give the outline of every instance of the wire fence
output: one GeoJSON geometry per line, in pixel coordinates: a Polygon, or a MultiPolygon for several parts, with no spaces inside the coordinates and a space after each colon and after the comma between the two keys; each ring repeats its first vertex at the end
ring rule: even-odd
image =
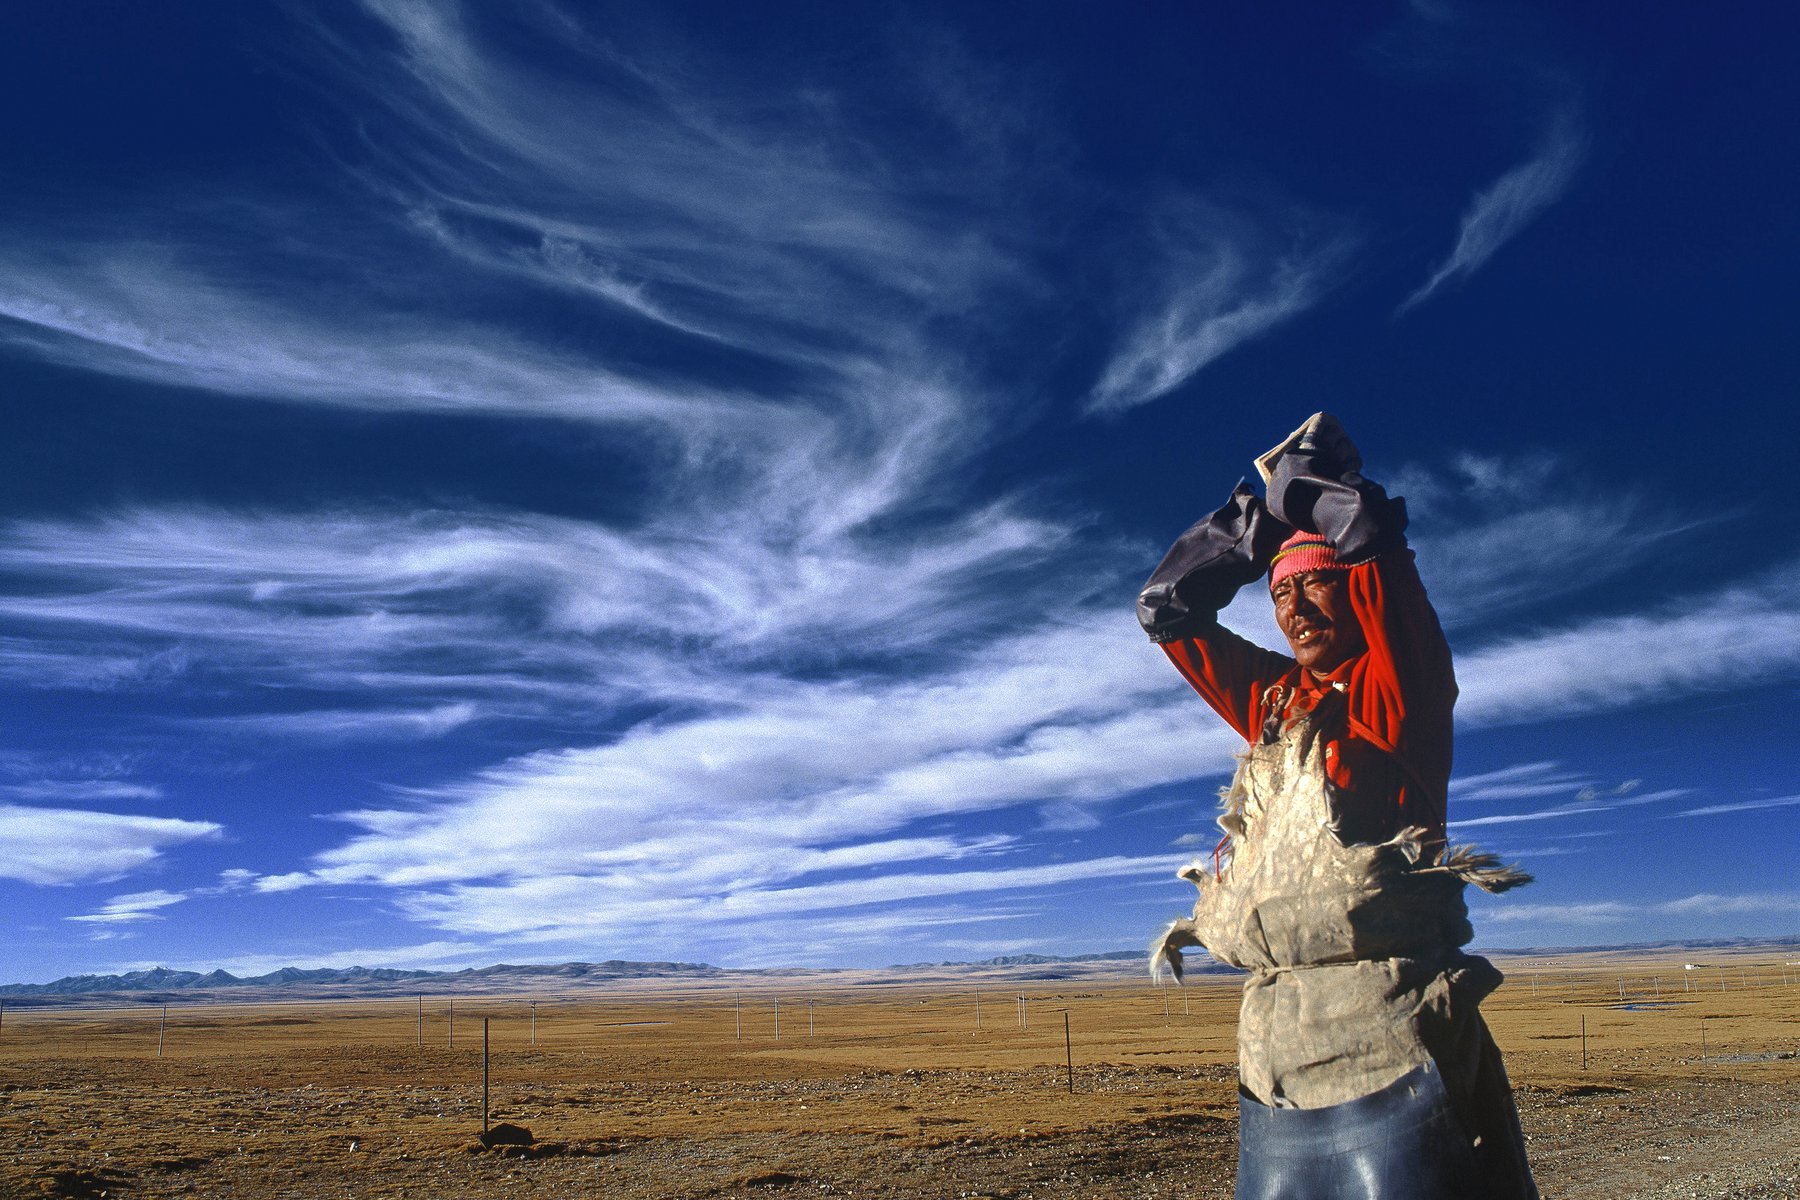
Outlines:
{"type": "Polygon", "coordinates": [[[1026,1040],[1063,1042],[1061,1013],[1071,1014],[1077,1032],[1090,1015],[1113,1036],[1146,1035],[1204,1021],[1214,1037],[1236,1008],[1235,978],[1184,988],[1105,984],[1044,987],[990,986],[948,989],[940,985],[875,984],[846,988],[640,989],[528,994],[448,994],[423,992],[385,997],[263,999],[154,997],[130,1004],[0,1003],[0,1057],[52,1039],[70,1054],[188,1055],[245,1049],[259,1042],[317,1048],[353,1043],[409,1046],[420,1051],[476,1050],[485,1019],[496,1047],[547,1051],[597,1045],[713,1042],[750,1050],[823,1044],[937,1043],[958,1048],[975,1036],[987,1044],[1026,1040]]]}
{"type": "MultiPolygon", "coordinates": [[[[878,1054],[884,1046],[937,1051],[944,1062],[1065,1059],[1072,1073],[1085,1039],[1110,1056],[1167,1053],[1169,1046],[1224,1063],[1234,1057],[1238,977],[1213,975],[1181,987],[1089,981],[950,987],[935,983],[871,983],[853,987],[757,985],[741,988],[702,985],[512,994],[411,993],[385,997],[258,998],[154,996],[142,1002],[112,1005],[0,1002],[0,1063],[50,1049],[59,1055],[179,1057],[369,1047],[408,1047],[419,1053],[479,1054],[483,1021],[490,1022],[492,1047],[508,1054],[699,1046],[755,1054],[831,1046],[878,1054]]],[[[1524,1035],[1525,1042],[1580,1039],[1585,1061],[1625,1016],[1665,1014],[1723,998],[1760,996],[1791,1022],[1800,993],[1800,963],[1760,962],[1620,972],[1513,963],[1506,985],[1484,1007],[1493,1023],[1513,1013],[1579,1010],[1594,1017],[1551,1018],[1555,1030],[1524,1035]]],[[[1725,1040],[1731,1013],[1712,1012],[1713,1040],[1705,1045],[1698,1028],[1650,1041],[1698,1063],[1734,1053],[1725,1040]]]]}

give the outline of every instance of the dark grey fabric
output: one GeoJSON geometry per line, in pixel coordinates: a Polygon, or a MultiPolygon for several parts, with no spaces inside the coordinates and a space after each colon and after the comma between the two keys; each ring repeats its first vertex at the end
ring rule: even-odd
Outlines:
{"type": "Polygon", "coordinates": [[[1470,1149],[1470,1140],[1458,1124],[1434,1064],[1424,1063],[1385,1088],[1344,1103],[1318,1109],[1271,1108],[1240,1092],[1239,1100],[1239,1157],[1235,1200],[1472,1200],[1489,1194],[1470,1149]]]}
{"type": "Polygon", "coordinates": [[[1168,642],[1188,635],[1216,621],[1217,612],[1227,604],[1241,587],[1265,575],[1275,552],[1293,530],[1272,518],[1260,498],[1241,479],[1225,505],[1184,532],[1161,561],[1138,597],[1138,620],[1154,642],[1168,642]]]}
{"type": "Polygon", "coordinates": [[[1317,423],[1273,462],[1267,484],[1267,511],[1279,521],[1294,528],[1323,535],[1343,562],[1357,565],[1403,543],[1408,520],[1403,499],[1388,497],[1384,488],[1360,475],[1363,460],[1335,417],[1322,413],[1317,423]]]}
{"type": "Polygon", "coordinates": [[[1355,565],[1403,544],[1408,521],[1404,502],[1362,476],[1360,455],[1335,418],[1323,413],[1269,467],[1266,502],[1241,480],[1223,506],[1185,531],[1161,561],[1138,597],[1137,617],[1151,640],[1160,643],[1190,636],[1215,623],[1217,614],[1241,587],[1264,576],[1279,545],[1297,529],[1324,535],[1343,562],[1355,565]]]}

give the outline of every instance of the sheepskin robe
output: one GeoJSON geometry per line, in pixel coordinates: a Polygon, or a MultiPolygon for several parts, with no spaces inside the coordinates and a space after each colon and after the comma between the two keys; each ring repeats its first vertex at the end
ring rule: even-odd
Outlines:
{"type": "Polygon", "coordinates": [[[1459,1121],[1469,1135],[1488,1192],[1472,1187],[1469,1195],[1536,1197],[1501,1057],[1479,1014],[1478,1003],[1502,981],[1490,963],[1460,950],[1473,937],[1461,891],[1468,881],[1498,892],[1530,878],[1470,851],[1422,853],[1422,830],[1412,829],[1381,845],[1343,844],[1323,759],[1324,731],[1340,716],[1329,701],[1289,721],[1275,739],[1251,745],[1242,756],[1219,823],[1229,836],[1230,861],[1216,869],[1197,863],[1181,873],[1200,889],[1193,916],[1176,922],[1153,949],[1177,970],[1182,946],[1203,945],[1215,958],[1251,972],[1243,996],[1238,1035],[1241,1085],[1250,1098],[1272,1108],[1322,1108],[1366,1096],[1427,1062],[1435,1062],[1459,1121]]]}

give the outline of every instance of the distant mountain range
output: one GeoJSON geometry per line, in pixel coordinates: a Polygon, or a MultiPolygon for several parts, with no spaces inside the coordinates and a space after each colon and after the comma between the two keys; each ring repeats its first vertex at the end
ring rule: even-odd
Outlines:
{"type": "Polygon", "coordinates": [[[1146,951],[1127,950],[1072,956],[1054,956],[1034,954],[1008,955],[975,962],[959,961],[948,961],[931,963],[897,964],[888,969],[895,970],[909,970],[924,967],[1007,967],[1121,961],[1146,961],[1146,951]]]}
{"type": "Polygon", "coordinates": [[[500,965],[452,972],[363,967],[302,969],[289,966],[260,976],[238,977],[219,969],[205,974],[160,968],[123,974],[70,976],[45,984],[0,984],[0,997],[33,997],[155,992],[186,992],[232,988],[323,987],[369,994],[386,994],[404,990],[389,985],[452,981],[468,984],[521,980],[612,981],[626,979],[686,978],[729,975],[724,969],[702,964],[662,962],[630,962],[616,960],[600,963],[577,962],[549,965],[500,965]]]}
{"type": "MultiPolygon", "coordinates": [[[[218,969],[207,973],[159,968],[122,974],[69,976],[50,983],[0,985],[0,1001],[27,1006],[95,1000],[113,995],[128,1003],[154,1003],[177,994],[212,1002],[241,998],[231,992],[277,992],[281,998],[388,997],[424,992],[467,994],[541,990],[547,985],[614,985],[640,981],[767,981],[804,978],[814,982],[848,978],[862,984],[890,974],[909,981],[967,971],[997,972],[1012,980],[1046,980],[1114,975],[1114,965],[1132,964],[1132,974],[1143,970],[1144,951],[1124,950],[1076,956],[1008,955],[975,962],[913,963],[865,971],[799,968],[734,969],[699,963],[621,961],[525,965],[500,964],[454,972],[363,967],[306,969],[287,967],[258,976],[239,977],[218,969]]],[[[1607,945],[1516,948],[1488,952],[1507,957],[1685,949],[1724,949],[1795,945],[1800,939],[1742,937],[1607,945]]],[[[1229,971],[1202,954],[1189,956],[1189,972],[1205,974],[1229,971]]]]}
{"type": "MultiPolygon", "coordinates": [[[[132,1002],[150,1002],[173,993],[208,993],[207,1000],[234,998],[217,994],[228,990],[281,989],[286,995],[379,997],[448,990],[472,992],[539,989],[548,984],[595,984],[661,980],[750,979],[767,980],[799,976],[830,977],[835,972],[803,968],[729,969],[701,963],[610,961],[598,963],[576,962],[546,965],[505,964],[454,971],[408,970],[366,967],[301,969],[289,966],[260,976],[239,977],[218,969],[207,973],[159,968],[122,974],[69,976],[46,984],[0,984],[0,1000],[48,1003],[75,997],[91,998],[115,995],[132,1002]]],[[[931,969],[1057,967],[1143,960],[1142,951],[1119,951],[1081,956],[1014,955],[973,963],[936,963],[889,967],[887,971],[912,972],[931,969]]],[[[1040,974],[1058,978],[1055,970],[1040,974]]]]}
{"type": "Polygon", "coordinates": [[[1551,954],[1581,954],[1688,949],[1733,949],[1800,945],[1800,933],[1788,936],[1776,937],[1736,937],[1705,939],[1685,939],[1649,942],[1509,948],[1483,951],[1479,953],[1517,957],[1551,954]]]}

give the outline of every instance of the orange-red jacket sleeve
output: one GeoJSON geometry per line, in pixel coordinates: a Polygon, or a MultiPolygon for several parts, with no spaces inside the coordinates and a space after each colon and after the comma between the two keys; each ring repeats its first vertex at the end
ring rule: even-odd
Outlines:
{"type": "Polygon", "coordinates": [[[1264,692],[1295,669],[1295,660],[1262,648],[1214,623],[1189,636],[1161,644],[1164,652],[1198,694],[1247,741],[1254,741],[1259,733],[1264,692]]]}
{"type": "Polygon", "coordinates": [[[1352,667],[1349,687],[1350,737],[1369,742],[1399,760],[1402,780],[1397,798],[1405,823],[1423,825],[1441,838],[1445,819],[1445,800],[1452,762],[1453,710],[1457,690],[1449,647],[1417,571],[1412,550],[1400,546],[1349,570],[1350,601],[1364,632],[1369,651],[1352,667]]]}

